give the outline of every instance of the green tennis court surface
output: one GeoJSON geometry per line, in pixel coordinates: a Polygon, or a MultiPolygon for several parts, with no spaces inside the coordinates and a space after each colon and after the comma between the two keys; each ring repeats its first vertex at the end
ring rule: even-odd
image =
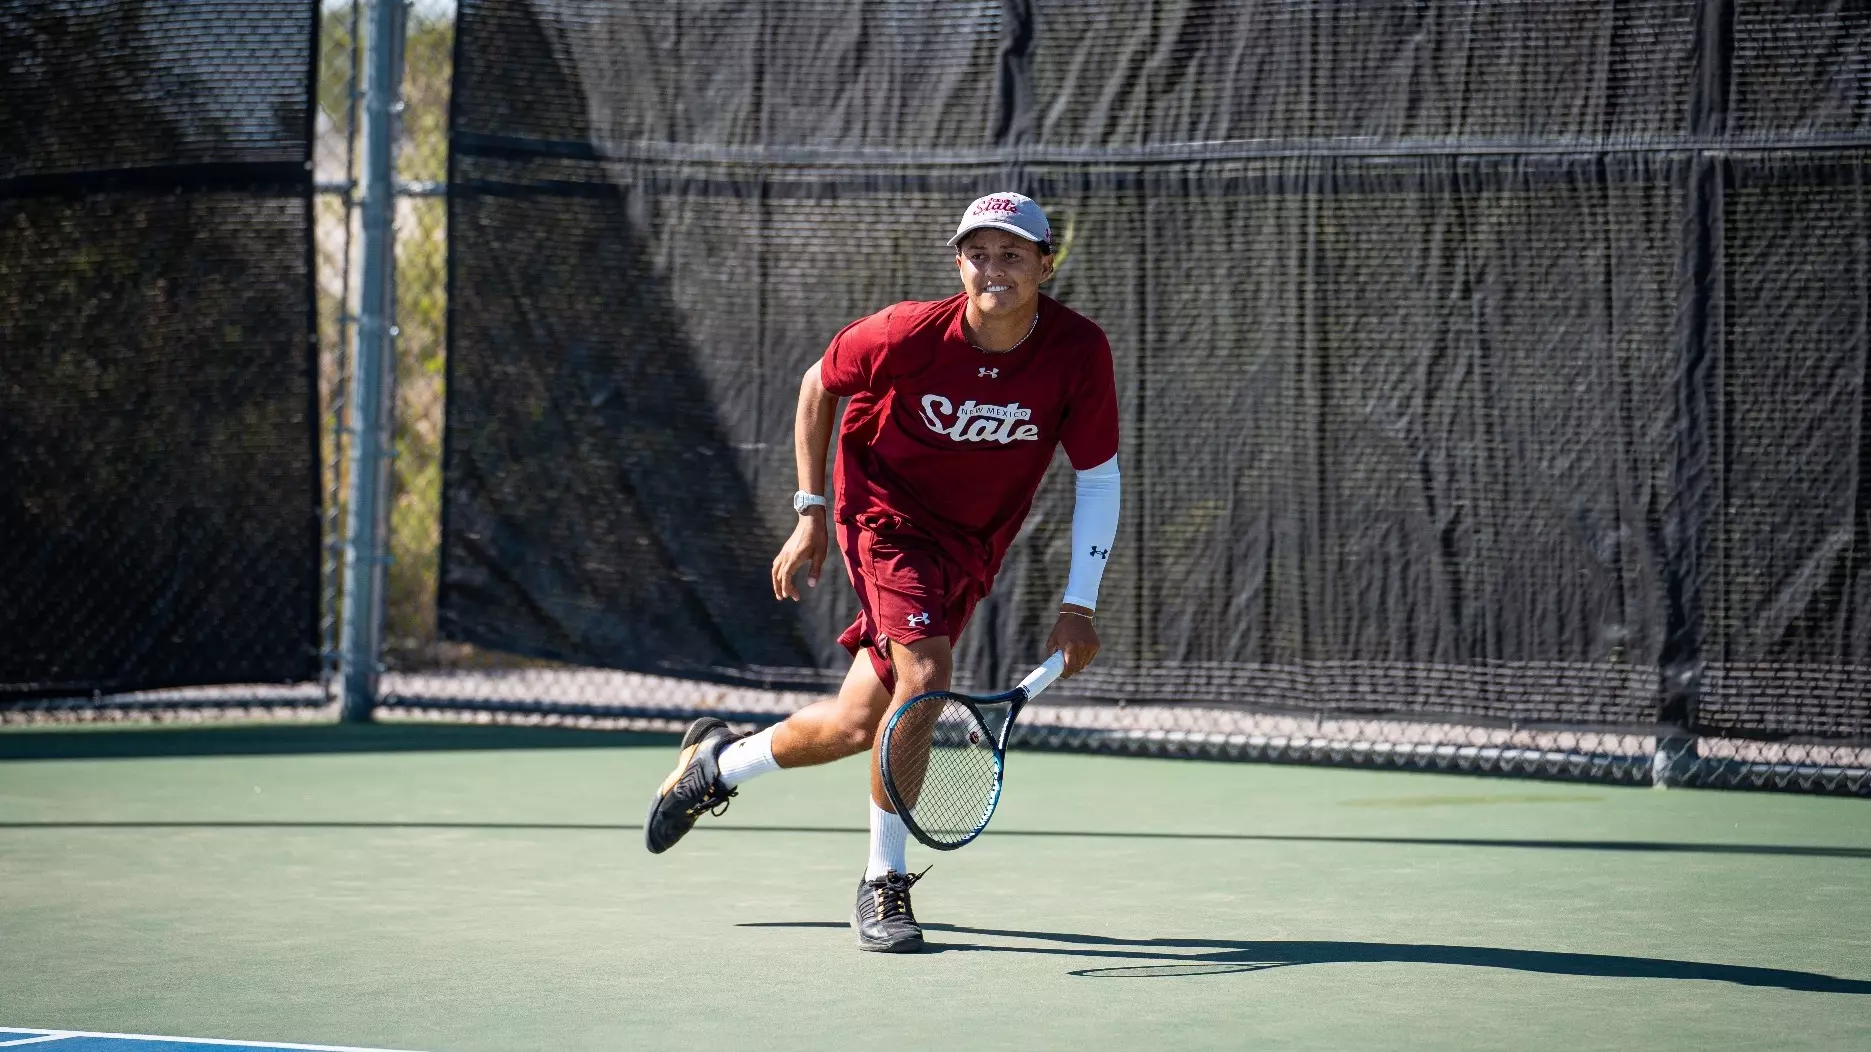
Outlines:
{"type": "MultiPolygon", "coordinates": [[[[551,731],[383,726],[155,731],[22,732],[0,741],[0,1026],[441,1051],[654,1048],[1042,1047],[1817,1048],[1871,1048],[1871,810],[1864,801],[1787,795],[1670,791],[1374,772],[1023,753],[1012,758],[1007,800],[983,841],[952,855],[911,849],[913,866],[934,865],[915,900],[939,953],[900,958],[856,952],[845,924],[865,852],[862,762],[762,778],[667,856],[642,851],[641,812],[672,758],[671,739],[551,731]]],[[[81,1050],[201,1047],[74,1036],[21,1047],[81,1050]]],[[[0,1047],[51,1031],[0,1032],[0,1047]]]]}

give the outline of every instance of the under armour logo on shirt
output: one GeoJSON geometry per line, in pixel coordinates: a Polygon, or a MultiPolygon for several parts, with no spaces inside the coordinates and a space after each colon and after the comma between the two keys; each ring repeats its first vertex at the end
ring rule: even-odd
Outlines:
{"type": "Polygon", "coordinates": [[[910,627],[917,627],[928,626],[931,622],[932,618],[930,614],[925,612],[908,615],[907,620],[910,627]]]}
{"type": "Polygon", "coordinates": [[[1103,559],[1108,558],[1111,549],[1105,548],[1102,549],[1094,545],[1090,549],[1091,556],[1103,559]]]}
{"type": "Polygon", "coordinates": [[[978,377],[994,378],[998,378],[998,368],[980,367],[978,373],[978,377]]]}

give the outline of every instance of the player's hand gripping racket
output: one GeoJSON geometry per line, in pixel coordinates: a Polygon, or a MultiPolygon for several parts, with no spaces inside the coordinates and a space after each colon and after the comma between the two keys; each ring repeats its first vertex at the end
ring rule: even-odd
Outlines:
{"type": "Polygon", "coordinates": [[[916,695],[893,713],[886,727],[879,756],[881,782],[892,805],[916,840],[938,850],[954,850],[972,841],[985,829],[997,805],[1002,790],[1005,752],[1014,721],[1024,706],[1062,675],[1065,657],[1057,651],[1011,691],[987,697],[973,697],[946,690],[916,695]]]}

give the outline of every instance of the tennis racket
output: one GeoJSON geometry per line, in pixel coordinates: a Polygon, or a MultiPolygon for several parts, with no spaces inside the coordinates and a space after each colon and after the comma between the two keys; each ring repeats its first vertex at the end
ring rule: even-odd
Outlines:
{"type": "Polygon", "coordinates": [[[878,758],[881,780],[890,802],[912,835],[923,844],[938,850],[954,850],[981,835],[995,811],[1002,790],[1006,749],[1012,726],[1023,706],[1051,685],[1064,672],[1064,653],[1056,652],[1012,690],[983,698],[943,690],[913,697],[890,716],[878,758]]]}

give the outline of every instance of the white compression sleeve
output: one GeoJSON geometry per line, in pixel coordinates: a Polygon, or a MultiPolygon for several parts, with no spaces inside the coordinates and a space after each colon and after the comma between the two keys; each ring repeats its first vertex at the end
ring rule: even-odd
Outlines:
{"type": "Polygon", "coordinates": [[[1076,497],[1071,531],[1073,548],[1071,566],[1063,602],[1095,609],[1100,583],[1116,534],[1120,508],[1121,479],[1116,456],[1102,464],[1076,472],[1076,497]]]}

